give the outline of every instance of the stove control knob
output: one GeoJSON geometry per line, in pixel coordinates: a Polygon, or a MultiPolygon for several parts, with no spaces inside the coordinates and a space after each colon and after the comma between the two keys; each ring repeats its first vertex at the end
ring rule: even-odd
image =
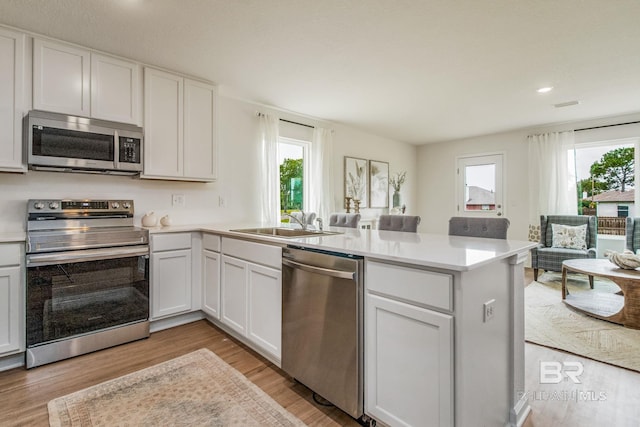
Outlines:
{"type": "Polygon", "coordinates": [[[34,208],[38,210],[43,209],[45,207],[44,203],[40,202],[36,202],[34,205],[34,208]]]}
{"type": "Polygon", "coordinates": [[[49,204],[49,208],[52,209],[58,209],[59,205],[59,203],[57,202],[50,202],[49,204]]]}
{"type": "Polygon", "coordinates": [[[111,205],[112,209],[118,209],[120,206],[119,202],[112,202],[111,205]]]}
{"type": "Polygon", "coordinates": [[[124,209],[129,209],[131,206],[132,205],[128,202],[123,202],[123,205],[122,205],[124,209]]]}

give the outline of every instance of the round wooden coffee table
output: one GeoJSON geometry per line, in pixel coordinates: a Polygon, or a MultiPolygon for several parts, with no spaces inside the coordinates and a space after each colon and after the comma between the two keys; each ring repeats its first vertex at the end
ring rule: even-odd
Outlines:
{"type": "Polygon", "coordinates": [[[591,316],[636,329],[640,329],[640,271],[621,269],[607,259],[573,259],[563,261],[562,276],[562,296],[565,303],[577,310],[591,316]],[[610,293],[600,292],[596,290],[583,292],[578,295],[569,294],[566,287],[566,277],[568,271],[606,278],[617,284],[622,291],[618,293],[610,293]]]}

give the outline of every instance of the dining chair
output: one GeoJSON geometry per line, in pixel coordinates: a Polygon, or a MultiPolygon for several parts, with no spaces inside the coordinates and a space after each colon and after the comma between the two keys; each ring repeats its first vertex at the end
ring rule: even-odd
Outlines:
{"type": "Polygon", "coordinates": [[[399,215],[380,215],[378,222],[378,229],[381,230],[397,231],[410,232],[417,232],[417,228],[421,220],[421,216],[399,215]]]}
{"type": "Polygon", "coordinates": [[[507,232],[510,222],[507,218],[487,218],[465,217],[452,217],[449,221],[449,235],[487,238],[502,239],[507,239],[507,232]]]}
{"type": "Polygon", "coordinates": [[[361,213],[350,214],[352,213],[334,213],[330,215],[329,222],[329,226],[334,226],[352,228],[357,228],[361,217],[361,213]]]}

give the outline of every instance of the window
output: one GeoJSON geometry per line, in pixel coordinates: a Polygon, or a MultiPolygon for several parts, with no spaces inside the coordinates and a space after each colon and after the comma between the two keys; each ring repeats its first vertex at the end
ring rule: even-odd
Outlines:
{"type": "Polygon", "coordinates": [[[585,215],[596,215],[598,219],[598,235],[625,235],[625,218],[634,213],[636,196],[635,185],[635,165],[640,139],[627,139],[586,143],[577,145],[575,150],[569,150],[570,157],[575,157],[575,163],[577,190],[578,213],[585,215]]]}
{"type": "Polygon", "coordinates": [[[504,154],[493,154],[458,158],[458,187],[459,191],[457,207],[457,215],[468,216],[490,215],[500,216],[504,215],[503,202],[503,183],[502,178],[503,160],[504,154]]]}
{"type": "Polygon", "coordinates": [[[309,142],[284,137],[280,137],[278,146],[278,150],[280,178],[280,190],[281,222],[289,222],[289,218],[284,214],[294,211],[307,210],[308,202],[306,195],[308,194],[309,174],[309,142]]]}

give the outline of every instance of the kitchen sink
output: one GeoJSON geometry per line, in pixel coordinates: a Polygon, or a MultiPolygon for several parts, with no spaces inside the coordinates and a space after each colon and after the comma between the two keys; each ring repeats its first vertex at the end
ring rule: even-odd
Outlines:
{"type": "Polygon", "coordinates": [[[310,237],[341,234],[343,233],[325,231],[297,229],[284,227],[267,227],[263,228],[253,228],[229,230],[235,232],[258,235],[272,236],[288,238],[305,237],[310,237]]]}

